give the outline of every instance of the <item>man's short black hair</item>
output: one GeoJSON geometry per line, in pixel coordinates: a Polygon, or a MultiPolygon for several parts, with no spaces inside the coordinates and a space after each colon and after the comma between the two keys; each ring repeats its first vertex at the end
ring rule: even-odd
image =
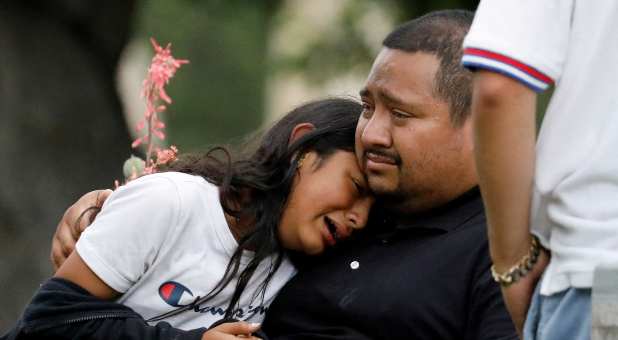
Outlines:
{"type": "Polygon", "coordinates": [[[462,46],[463,40],[469,29],[473,19],[473,12],[465,10],[443,10],[429,13],[423,16],[405,23],[398,27],[383,40],[383,47],[410,52],[426,52],[436,55],[441,62],[434,81],[434,90],[437,95],[449,103],[451,123],[455,126],[460,126],[470,114],[470,109],[472,93],[471,87],[471,73],[461,66],[462,46]]]}

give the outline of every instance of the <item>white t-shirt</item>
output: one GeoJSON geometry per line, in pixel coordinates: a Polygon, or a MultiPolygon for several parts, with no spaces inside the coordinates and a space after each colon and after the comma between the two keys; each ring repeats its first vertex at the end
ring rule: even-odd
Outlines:
{"type": "MultiPolygon", "coordinates": [[[[147,319],[175,309],[209,293],[222,277],[237,244],[226,222],[219,198],[218,188],[200,177],[181,173],[168,172],[145,176],[117,189],[107,200],[92,226],[86,229],[76,246],[77,252],[98,277],[113,289],[123,294],[117,301],[130,307],[147,319]]],[[[258,286],[266,276],[271,258],[262,261],[243,293],[235,318],[260,323],[269,304],[280,289],[295,274],[295,269],[286,258],[270,282],[263,303],[259,297],[251,301],[258,286]]],[[[236,277],[218,296],[193,310],[189,310],[165,320],[174,326],[185,330],[208,326],[223,317],[236,284],[236,277]]],[[[252,254],[245,251],[240,269],[244,268],[252,254]]]]}
{"type": "Polygon", "coordinates": [[[471,29],[464,42],[463,64],[467,67],[494,70],[518,80],[537,91],[542,91],[552,83],[556,84],[537,142],[537,156],[531,212],[531,229],[552,252],[552,259],[545,272],[541,286],[541,294],[549,295],[571,287],[581,288],[592,287],[593,269],[601,263],[618,263],[618,85],[618,0],[577,1],[571,0],[497,0],[493,1],[481,1],[471,29]]]}

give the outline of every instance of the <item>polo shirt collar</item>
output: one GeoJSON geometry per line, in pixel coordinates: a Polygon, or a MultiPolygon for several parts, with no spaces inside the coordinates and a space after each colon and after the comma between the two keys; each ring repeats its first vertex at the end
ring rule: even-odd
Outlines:
{"type": "Polygon", "coordinates": [[[456,229],[471,218],[483,212],[483,204],[479,188],[480,187],[476,186],[453,200],[441,206],[424,213],[416,215],[408,219],[407,222],[395,225],[397,230],[417,230],[421,229],[428,230],[433,230],[445,233],[456,229]]]}

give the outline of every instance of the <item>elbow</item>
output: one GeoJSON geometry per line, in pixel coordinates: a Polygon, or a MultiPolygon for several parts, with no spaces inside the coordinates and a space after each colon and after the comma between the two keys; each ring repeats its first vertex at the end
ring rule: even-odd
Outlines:
{"type": "Polygon", "coordinates": [[[484,109],[492,109],[503,105],[513,93],[513,89],[515,81],[508,77],[494,72],[480,70],[474,75],[473,84],[473,106],[484,109]]]}

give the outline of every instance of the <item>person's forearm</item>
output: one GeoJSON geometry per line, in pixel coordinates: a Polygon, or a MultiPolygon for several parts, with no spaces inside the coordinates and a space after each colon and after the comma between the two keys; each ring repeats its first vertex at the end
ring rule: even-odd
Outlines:
{"type": "Polygon", "coordinates": [[[475,154],[480,185],[486,209],[491,255],[496,269],[500,272],[506,271],[515,264],[527,253],[530,246],[529,223],[529,215],[535,152],[535,115],[536,97],[535,93],[515,81],[498,74],[480,71],[475,75],[473,102],[472,106],[475,136],[475,154]]]}
{"type": "MultiPolygon", "coordinates": [[[[536,94],[516,81],[498,74],[480,71],[475,76],[472,108],[475,134],[475,154],[480,185],[486,210],[491,255],[496,271],[503,274],[519,262],[529,251],[531,242],[530,238],[529,221],[534,169],[536,130],[535,126],[536,94]]],[[[504,299],[517,330],[520,335],[534,287],[546,264],[546,259],[544,255],[533,271],[516,283],[502,290],[504,299]]]]}

